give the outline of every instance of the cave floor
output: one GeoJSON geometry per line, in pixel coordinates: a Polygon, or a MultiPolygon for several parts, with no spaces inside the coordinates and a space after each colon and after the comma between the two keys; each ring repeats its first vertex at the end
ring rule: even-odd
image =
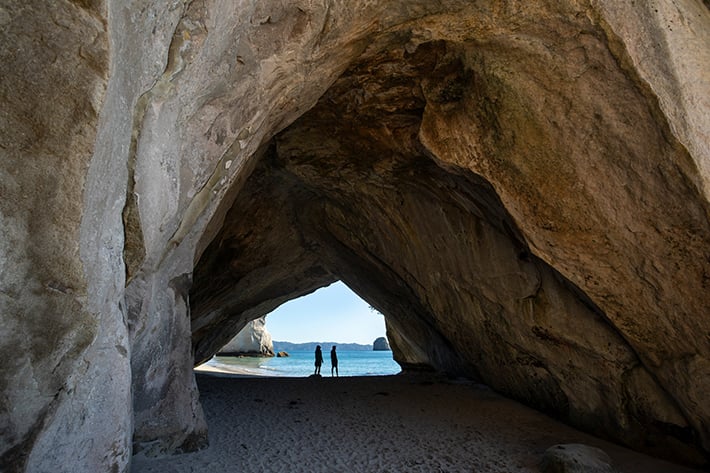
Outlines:
{"type": "Polygon", "coordinates": [[[617,470],[628,473],[691,472],[695,471],[637,453],[580,432],[557,422],[544,415],[498,395],[486,387],[465,382],[452,382],[420,375],[404,375],[381,377],[303,378],[226,377],[198,374],[197,380],[209,429],[210,447],[199,452],[155,459],[134,456],[131,471],[135,473],[166,472],[428,472],[537,472],[545,449],[560,443],[581,443],[601,448],[611,457],[617,470]]]}

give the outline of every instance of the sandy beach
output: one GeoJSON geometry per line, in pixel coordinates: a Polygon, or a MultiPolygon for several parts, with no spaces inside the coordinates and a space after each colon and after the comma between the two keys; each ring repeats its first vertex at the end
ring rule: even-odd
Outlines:
{"type": "Polygon", "coordinates": [[[697,471],[646,456],[606,442],[563,425],[542,414],[498,395],[484,386],[421,375],[337,378],[274,378],[228,375],[202,370],[197,379],[209,428],[210,447],[200,452],[156,459],[134,456],[131,471],[135,473],[260,472],[540,472],[539,464],[545,449],[557,444],[582,443],[603,449],[612,459],[617,471],[628,473],[688,473],[697,471]]]}

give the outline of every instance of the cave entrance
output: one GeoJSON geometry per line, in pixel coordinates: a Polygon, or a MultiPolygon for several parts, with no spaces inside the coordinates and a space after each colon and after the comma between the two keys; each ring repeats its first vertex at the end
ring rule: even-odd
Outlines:
{"type": "Polygon", "coordinates": [[[329,352],[336,345],[339,362],[339,371],[341,376],[362,376],[395,374],[401,371],[399,365],[394,361],[390,350],[373,350],[375,343],[378,339],[386,339],[386,329],[384,316],[362,299],[340,280],[310,294],[284,303],[266,317],[266,327],[272,337],[275,352],[286,352],[289,356],[271,360],[270,365],[292,375],[308,375],[313,373],[314,352],[316,345],[321,345],[324,359],[321,374],[325,376],[329,374],[331,366],[329,352]]]}
{"type": "Polygon", "coordinates": [[[385,336],[385,325],[384,316],[362,299],[340,280],[310,294],[292,300],[283,304],[266,317],[267,329],[275,342],[284,341],[295,343],[318,342],[329,342],[352,343],[362,345],[371,345],[376,338],[385,336]]]}
{"type": "MultiPolygon", "coordinates": [[[[200,249],[190,294],[193,352],[197,362],[207,359],[246,323],[268,314],[286,302],[342,279],[384,312],[397,357],[406,369],[419,367],[486,382],[499,392],[594,430],[602,426],[620,438],[646,438],[645,428],[666,420],[678,399],[694,406],[682,389],[668,402],[655,371],[646,373],[636,351],[643,345],[653,360],[666,356],[646,336],[637,321],[658,312],[656,287],[645,280],[646,255],[636,239],[660,233],[652,222],[675,222],[675,228],[705,228],[703,207],[685,213],[682,206],[649,205],[645,210],[637,204],[638,197],[650,197],[653,189],[687,188],[688,183],[678,170],[686,165],[666,167],[667,156],[686,163],[664,128],[655,131],[654,105],[608,50],[606,33],[578,14],[586,40],[581,50],[563,41],[551,55],[549,37],[536,39],[538,24],[531,24],[530,37],[514,31],[486,41],[409,43],[413,32],[402,31],[400,46],[383,48],[374,43],[328,90],[314,106],[272,138],[266,135],[248,168],[251,174],[238,178],[215,213],[200,249]],[[569,68],[568,51],[579,51],[592,67],[582,76],[569,68]],[[645,399],[646,393],[658,393],[660,407],[627,404],[629,398],[645,399]],[[637,428],[639,408],[651,421],[637,428]],[[635,163],[658,163],[649,173],[635,163]],[[632,230],[625,218],[643,231],[632,230]]],[[[649,236],[647,249],[665,247],[667,240],[649,236]]],[[[671,369],[663,382],[670,387],[675,379],[671,369]]],[[[674,202],[687,202],[680,193],[674,202]]],[[[677,268],[686,264],[679,256],[677,268]]]]}
{"type": "Polygon", "coordinates": [[[228,349],[213,358],[200,369],[207,370],[214,369],[229,373],[292,377],[304,377],[313,374],[315,346],[321,345],[324,359],[321,371],[322,376],[331,376],[330,350],[334,345],[338,356],[340,376],[380,376],[397,374],[402,370],[394,360],[386,338],[386,329],[384,316],[362,299],[340,280],[308,294],[284,303],[261,319],[249,324],[227,345],[228,349]],[[237,356],[233,349],[248,350],[255,343],[272,347],[276,357],[237,356]]]}

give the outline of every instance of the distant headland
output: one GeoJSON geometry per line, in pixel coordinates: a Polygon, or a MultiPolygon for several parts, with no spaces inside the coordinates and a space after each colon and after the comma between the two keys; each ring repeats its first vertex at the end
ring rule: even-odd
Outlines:
{"type": "Polygon", "coordinates": [[[344,343],[336,342],[315,342],[295,343],[284,341],[273,341],[274,352],[279,352],[284,351],[288,352],[295,351],[314,351],[317,345],[321,345],[322,348],[329,348],[332,346],[337,346],[339,351],[369,351],[373,350],[373,345],[371,344],[344,343]]]}

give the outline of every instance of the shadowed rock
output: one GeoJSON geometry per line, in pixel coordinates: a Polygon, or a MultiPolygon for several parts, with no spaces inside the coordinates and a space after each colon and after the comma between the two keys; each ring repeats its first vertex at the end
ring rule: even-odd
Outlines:
{"type": "Polygon", "coordinates": [[[581,444],[566,444],[553,446],[545,452],[540,468],[542,473],[615,473],[618,471],[613,468],[611,458],[601,449],[581,444]]]}
{"type": "Polygon", "coordinates": [[[380,337],[373,341],[373,350],[376,351],[390,351],[391,349],[387,340],[385,337],[380,337]]]}

